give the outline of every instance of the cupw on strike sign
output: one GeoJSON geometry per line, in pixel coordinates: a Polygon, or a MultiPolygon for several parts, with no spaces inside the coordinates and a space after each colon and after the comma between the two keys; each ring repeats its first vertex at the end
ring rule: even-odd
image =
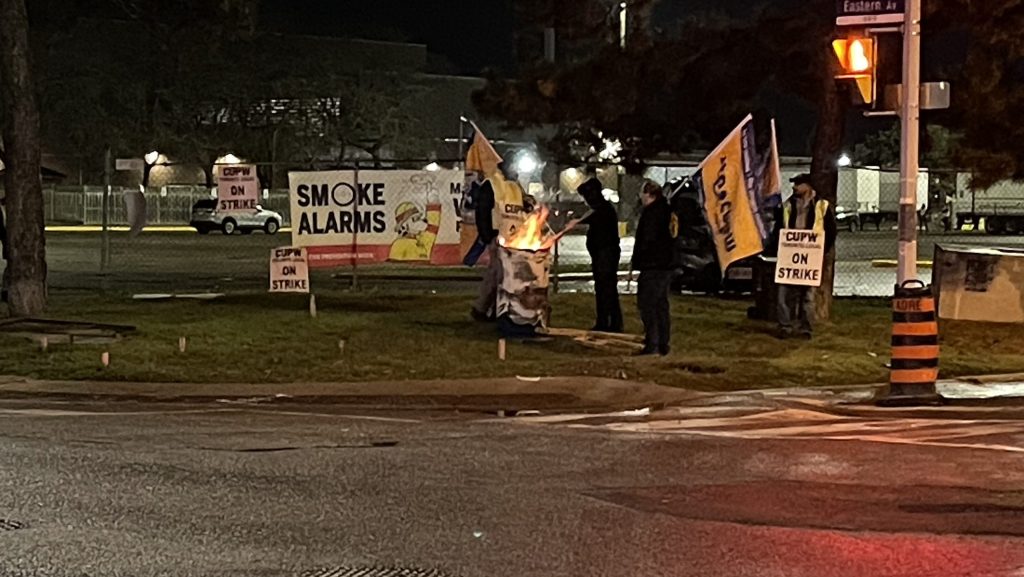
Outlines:
{"type": "Polygon", "coordinates": [[[256,211],[259,203],[259,184],[255,165],[223,165],[218,167],[218,201],[217,210],[222,212],[241,211],[256,211]]]}
{"type": "Polygon", "coordinates": [[[309,278],[306,249],[299,247],[281,247],[272,249],[270,263],[270,283],[269,292],[280,292],[309,293],[309,278]]]}
{"type": "Polygon", "coordinates": [[[822,270],[824,255],[824,233],[812,230],[785,229],[780,232],[775,275],[776,284],[808,286],[820,286],[822,278],[822,270]]]}

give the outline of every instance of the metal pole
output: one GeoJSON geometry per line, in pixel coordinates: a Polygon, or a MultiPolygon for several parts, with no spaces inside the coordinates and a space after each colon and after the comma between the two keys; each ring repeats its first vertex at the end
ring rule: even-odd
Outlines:
{"type": "Polygon", "coordinates": [[[461,160],[460,163],[464,169],[465,165],[464,138],[464,126],[465,122],[463,120],[464,116],[460,114],[459,121],[459,136],[458,155],[461,160]]]}
{"type": "Polygon", "coordinates": [[[352,252],[351,267],[352,271],[351,282],[351,288],[353,291],[358,290],[358,231],[357,224],[359,220],[359,162],[356,160],[354,171],[354,187],[355,191],[352,205],[353,207],[353,223],[352,252]]]}
{"type": "Polygon", "coordinates": [[[902,97],[901,116],[901,155],[900,182],[901,188],[899,221],[898,284],[917,278],[917,190],[919,145],[921,32],[920,28],[921,12],[921,0],[906,0],[904,21],[902,97]]]}
{"type": "Polygon", "coordinates": [[[109,219],[109,202],[111,191],[112,153],[109,145],[105,151],[104,174],[104,187],[102,199],[101,230],[102,230],[101,249],[101,272],[106,272],[109,264],[109,233],[108,229],[109,219]]]}

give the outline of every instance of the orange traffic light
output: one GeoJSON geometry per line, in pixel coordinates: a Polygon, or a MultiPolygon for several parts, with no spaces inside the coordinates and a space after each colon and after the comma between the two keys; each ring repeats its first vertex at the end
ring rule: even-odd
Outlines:
{"type": "Polygon", "coordinates": [[[874,39],[854,37],[853,38],[837,39],[832,42],[832,46],[842,72],[836,75],[836,79],[850,79],[854,80],[861,98],[865,104],[871,104],[874,100],[876,51],[874,39]]]}

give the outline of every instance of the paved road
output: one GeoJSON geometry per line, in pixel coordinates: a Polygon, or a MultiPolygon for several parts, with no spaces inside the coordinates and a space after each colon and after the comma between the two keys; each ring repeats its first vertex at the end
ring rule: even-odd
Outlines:
{"type": "MultiPolygon", "coordinates": [[[[149,287],[171,287],[179,290],[236,287],[257,287],[265,285],[268,255],[271,248],[290,243],[287,233],[270,236],[260,233],[227,237],[217,234],[203,236],[187,232],[158,231],[131,238],[124,232],[111,233],[112,252],[109,276],[105,279],[98,275],[99,265],[100,235],[95,232],[50,232],[47,236],[49,269],[53,286],[60,288],[80,288],[93,289],[99,287],[145,290],[149,287]]],[[[896,254],[896,235],[894,231],[864,231],[855,233],[841,232],[837,245],[839,264],[837,271],[836,293],[843,296],[889,296],[896,278],[894,269],[874,268],[870,262],[875,259],[893,259],[896,254]]],[[[927,261],[932,258],[935,244],[965,244],[979,246],[1024,246],[1024,236],[994,236],[967,232],[952,234],[926,234],[921,237],[919,256],[927,261]]],[[[559,258],[563,265],[585,265],[589,263],[583,236],[567,236],[560,245],[559,258]]],[[[632,254],[633,238],[622,240],[622,264],[626,267],[632,254]]],[[[565,285],[570,290],[593,290],[587,283],[565,285]]],[[[930,269],[920,269],[923,280],[930,280],[930,269]]]]}
{"type": "MultiPolygon", "coordinates": [[[[437,571],[366,575],[532,576],[573,575],[857,577],[870,576],[1020,576],[1024,570],[1024,454],[1011,449],[882,442],[869,438],[883,421],[889,434],[918,430],[920,417],[852,417],[841,436],[805,428],[838,421],[834,415],[732,396],[683,409],[641,417],[619,416],[554,421],[436,413],[359,414],[332,406],[207,404],[194,405],[68,404],[7,400],[0,403],[0,520],[0,575],[257,575],[315,575],[342,568],[384,566],[437,571]],[[749,433],[778,427],[805,427],[801,435],[749,433]],[[638,423],[676,422],[674,430],[637,429],[638,423]]],[[[997,444],[1018,447],[1024,442],[1019,432],[1002,432],[997,444]]]]}

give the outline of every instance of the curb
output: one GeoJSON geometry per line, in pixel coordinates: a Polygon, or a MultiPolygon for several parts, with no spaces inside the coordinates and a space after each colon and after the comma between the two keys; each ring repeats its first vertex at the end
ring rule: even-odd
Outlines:
{"type": "MultiPolygon", "coordinates": [[[[889,259],[876,259],[871,261],[871,266],[875,268],[896,268],[898,265],[898,261],[889,259]]],[[[933,261],[929,260],[920,260],[916,262],[918,267],[927,268],[933,268],[933,261]]]]}
{"type": "Polygon", "coordinates": [[[600,411],[629,409],[639,407],[665,407],[702,395],[695,392],[647,383],[601,378],[569,377],[470,379],[446,381],[399,381],[367,383],[223,384],[164,383],[129,383],[113,381],[41,381],[24,378],[0,376],[0,399],[25,399],[40,398],[79,402],[103,400],[115,402],[164,403],[221,403],[250,405],[269,404],[326,404],[378,410],[450,410],[486,412],[535,410],[552,411],[600,411]]]}

